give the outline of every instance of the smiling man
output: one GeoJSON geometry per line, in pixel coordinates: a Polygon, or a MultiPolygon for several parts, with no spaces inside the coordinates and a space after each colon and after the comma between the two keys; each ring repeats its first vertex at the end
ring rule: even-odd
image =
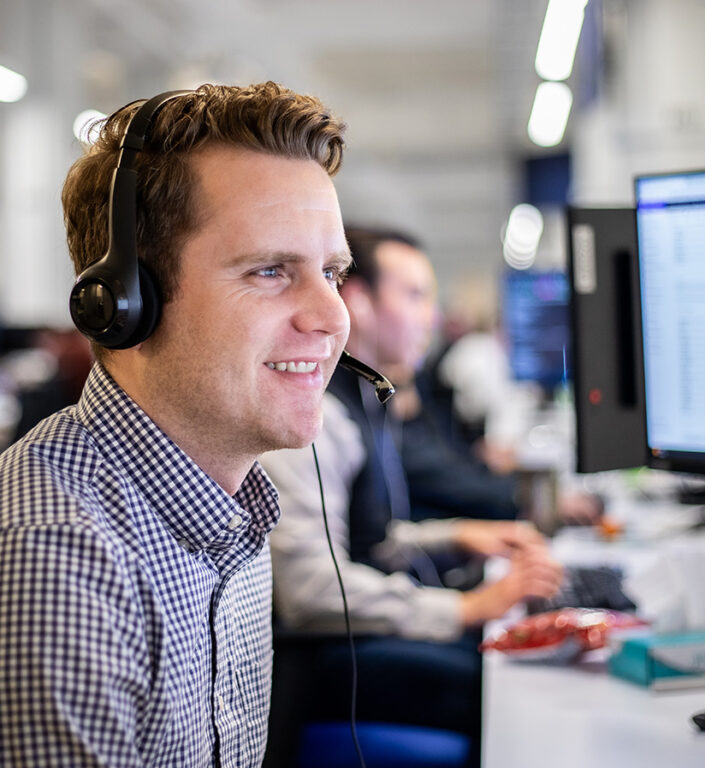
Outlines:
{"type": "MultiPolygon", "coordinates": [[[[109,350],[94,342],[97,360],[78,404],[48,418],[0,458],[0,763],[4,766],[258,766],[265,747],[271,668],[269,533],[279,516],[276,493],[255,459],[263,451],[309,445],[320,428],[322,396],[348,336],[349,320],[337,286],[350,260],[332,177],[341,164],[344,126],[314,100],[269,83],[248,88],[204,86],[159,103],[136,155],[136,252],[161,297],[161,315],[155,330],[109,350]]],[[[62,195],[70,250],[77,274],[101,257],[135,222],[115,220],[113,204],[124,153],[131,151],[130,128],[140,103],[119,109],[103,125],[97,142],[70,170],[62,195]]],[[[112,307],[101,297],[96,313],[112,307]]]]}
{"type": "Polygon", "coordinates": [[[164,308],[163,317],[150,345],[143,345],[112,375],[161,428],[228,492],[234,494],[258,454],[275,447],[310,444],[320,428],[322,395],[348,335],[348,317],[336,288],[350,260],[335,190],[326,171],[317,162],[218,145],[196,151],[190,165],[197,181],[203,224],[187,238],[181,252],[178,292],[164,308]]]}

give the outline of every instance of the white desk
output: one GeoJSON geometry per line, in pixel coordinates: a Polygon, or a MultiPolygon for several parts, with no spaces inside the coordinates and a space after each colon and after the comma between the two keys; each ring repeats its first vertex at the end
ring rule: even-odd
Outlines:
{"type": "MultiPolygon", "coordinates": [[[[512,661],[499,652],[487,652],[484,661],[483,743],[483,768],[679,768],[705,768],[705,733],[700,733],[690,721],[692,713],[705,710],[705,688],[682,691],[657,693],[611,676],[606,672],[605,651],[596,651],[578,665],[556,666],[512,661]]],[[[632,541],[622,545],[606,545],[587,539],[580,541],[580,535],[557,540],[554,551],[565,562],[605,562],[620,563],[642,561],[653,553],[653,546],[636,546],[632,541]]]]}
{"type": "Polygon", "coordinates": [[[483,768],[639,768],[703,768],[705,764],[705,733],[698,732],[689,720],[695,711],[705,710],[705,689],[664,693],[655,693],[607,674],[603,660],[594,660],[577,666],[557,667],[512,662],[497,652],[486,654],[484,666],[483,768]]]}

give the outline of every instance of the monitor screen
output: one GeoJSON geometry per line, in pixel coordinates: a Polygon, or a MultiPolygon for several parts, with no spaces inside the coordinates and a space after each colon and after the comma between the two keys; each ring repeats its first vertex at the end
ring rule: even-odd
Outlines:
{"type": "Polygon", "coordinates": [[[569,356],[568,343],[568,287],[566,275],[559,271],[527,271],[509,271],[503,276],[501,293],[503,330],[505,336],[511,369],[515,379],[536,382],[549,393],[569,378],[568,361],[569,356]]]}
{"type": "Polygon", "coordinates": [[[639,176],[635,182],[645,377],[646,430],[650,465],[659,468],[705,473],[705,171],[639,176]]]}
{"type": "Polygon", "coordinates": [[[568,253],[571,317],[571,346],[573,354],[573,383],[576,419],[576,468],[578,472],[592,472],[641,466],[647,463],[644,419],[643,364],[641,349],[635,211],[630,208],[569,208],[567,212],[568,253]]]}

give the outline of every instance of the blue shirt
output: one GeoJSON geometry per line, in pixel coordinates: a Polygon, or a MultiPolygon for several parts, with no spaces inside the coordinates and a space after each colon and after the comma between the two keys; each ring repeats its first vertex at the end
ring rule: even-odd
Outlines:
{"type": "Polygon", "coordinates": [[[276,492],[257,462],[232,498],[173,443],[97,364],[91,373],[79,403],[47,419],[0,457],[0,764],[4,768],[54,766],[223,766],[259,766],[265,748],[271,677],[271,573],[267,535],[279,516],[276,492]]]}

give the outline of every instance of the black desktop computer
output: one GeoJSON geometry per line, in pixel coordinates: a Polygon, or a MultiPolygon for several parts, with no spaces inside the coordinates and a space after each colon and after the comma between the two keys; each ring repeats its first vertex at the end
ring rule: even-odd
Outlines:
{"type": "Polygon", "coordinates": [[[635,210],[630,208],[572,208],[567,209],[568,256],[574,396],[576,417],[576,470],[583,473],[643,466],[647,463],[646,448],[640,313],[635,210]]]}

